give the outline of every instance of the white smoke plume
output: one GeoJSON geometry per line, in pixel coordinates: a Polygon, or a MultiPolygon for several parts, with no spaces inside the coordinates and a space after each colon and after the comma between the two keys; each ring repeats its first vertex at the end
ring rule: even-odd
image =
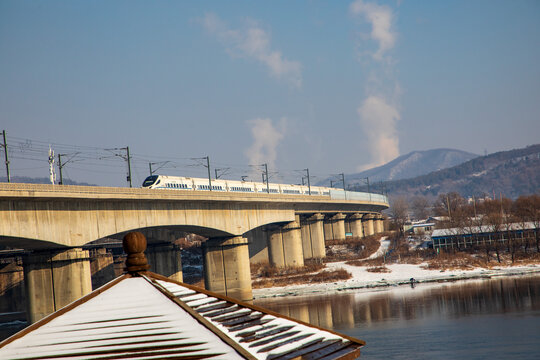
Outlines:
{"type": "Polygon", "coordinates": [[[253,139],[252,145],[245,151],[245,155],[248,159],[250,164],[257,165],[267,163],[269,168],[275,168],[277,156],[277,148],[284,135],[287,121],[286,118],[282,118],[277,126],[274,126],[273,121],[268,118],[258,118],[253,120],[248,121],[247,124],[251,126],[251,131],[253,139]]]}
{"type": "Polygon", "coordinates": [[[387,6],[361,0],[356,0],[351,4],[349,9],[351,14],[370,26],[371,30],[370,34],[364,34],[364,38],[370,39],[376,42],[377,50],[371,54],[371,58],[382,67],[374,66],[366,85],[366,98],[357,110],[364,133],[367,138],[367,143],[371,157],[371,163],[358,167],[359,171],[382,165],[399,156],[399,139],[397,131],[397,122],[401,118],[398,109],[400,90],[399,84],[392,77],[392,65],[388,53],[395,45],[397,35],[393,29],[394,19],[393,10],[387,6]],[[392,101],[387,100],[391,97],[380,94],[393,94],[392,101]]]}
{"type": "Polygon", "coordinates": [[[399,156],[399,140],[396,129],[396,124],[400,117],[398,110],[393,106],[387,103],[383,98],[375,96],[369,96],[357,110],[359,115],[364,132],[367,136],[372,162],[357,169],[359,171],[382,165],[390,161],[399,156]]]}
{"type": "Polygon", "coordinates": [[[350,12],[355,16],[363,16],[366,21],[371,24],[371,29],[370,38],[378,43],[378,48],[376,52],[372,54],[373,58],[378,61],[383,60],[385,53],[394,47],[396,40],[396,35],[392,29],[393,19],[393,13],[391,8],[387,6],[374,3],[365,2],[362,0],[356,0],[350,6],[350,12]]]}
{"type": "Polygon", "coordinates": [[[281,80],[285,80],[292,85],[299,88],[302,86],[302,66],[300,62],[287,60],[280,51],[271,49],[270,42],[270,35],[264,30],[254,21],[248,21],[243,29],[231,29],[216,15],[211,13],[205,15],[201,22],[206,30],[217,37],[220,42],[225,46],[228,53],[234,57],[243,57],[255,59],[267,67],[271,75],[281,80]]]}

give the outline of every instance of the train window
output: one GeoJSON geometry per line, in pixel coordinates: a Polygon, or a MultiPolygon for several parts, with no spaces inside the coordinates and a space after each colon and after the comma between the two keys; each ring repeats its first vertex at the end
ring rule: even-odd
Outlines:
{"type": "Polygon", "coordinates": [[[158,175],[154,175],[147,177],[144,181],[142,186],[145,187],[147,187],[153,185],[156,181],[158,177],[158,175]]]}

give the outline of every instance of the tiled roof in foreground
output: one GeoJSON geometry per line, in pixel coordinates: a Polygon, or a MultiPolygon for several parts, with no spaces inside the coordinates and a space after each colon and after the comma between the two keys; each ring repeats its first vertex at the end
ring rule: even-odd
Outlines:
{"type": "Polygon", "coordinates": [[[354,359],[360,356],[360,349],[365,343],[359,340],[312,326],[254,306],[239,303],[231,299],[217,297],[213,294],[204,293],[171,281],[157,280],[158,284],[162,286],[226,334],[241,346],[255,358],[260,359],[294,359],[303,355],[302,359],[354,359]]]}
{"type": "Polygon", "coordinates": [[[176,282],[151,272],[142,271],[124,275],[30,326],[0,343],[0,359],[225,359],[354,359],[360,356],[360,349],[365,342],[288,318],[264,309],[185,284],[176,282]]]}

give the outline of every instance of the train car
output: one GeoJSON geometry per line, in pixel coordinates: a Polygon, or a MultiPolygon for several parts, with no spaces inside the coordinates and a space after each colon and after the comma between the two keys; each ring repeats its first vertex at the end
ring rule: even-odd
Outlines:
{"type": "Polygon", "coordinates": [[[319,187],[319,195],[328,196],[330,196],[330,192],[331,188],[323,187],[319,187]]]}
{"type": "Polygon", "coordinates": [[[227,187],[227,191],[232,192],[256,193],[256,188],[255,183],[251,182],[243,181],[226,180],[227,187]]]}
{"type": "MultiPolygon", "coordinates": [[[[210,187],[208,179],[197,178],[193,178],[193,188],[194,190],[203,191],[209,191],[210,187]]],[[[227,191],[227,182],[223,180],[213,180],[212,183],[212,191],[227,191]]]]}
{"type": "Polygon", "coordinates": [[[304,193],[302,186],[298,185],[290,185],[282,184],[280,185],[281,191],[281,193],[287,195],[303,195],[304,193]]]}
{"type": "Polygon", "coordinates": [[[278,194],[280,193],[280,189],[279,184],[271,183],[270,183],[267,188],[267,183],[258,182],[254,182],[254,183],[257,193],[263,193],[278,194]]]}

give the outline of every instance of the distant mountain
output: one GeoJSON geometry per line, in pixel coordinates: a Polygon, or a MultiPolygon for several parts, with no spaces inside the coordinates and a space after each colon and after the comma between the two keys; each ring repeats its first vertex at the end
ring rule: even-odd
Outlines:
{"type": "MultiPolygon", "coordinates": [[[[50,184],[50,180],[48,177],[36,178],[20,176],[12,176],[10,180],[14,183],[19,183],[42,184],[50,184]]],[[[95,185],[83,182],[79,182],[73,181],[69,179],[64,179],[63,181],[64,185],[69,185],[92,186],[97,186],[95,185]]],[[[0,182],[7,182],[7,178],[5,176],[0,178],[0,182]]]]}
{"type": "Polygon", "coordinates": [[[403,195],[409,197],[416,195],[421,195],[433,198],[443,193],[456,192],[465,197],[487,195],[504,196],[510,198],[516,198],[522,195],[527,195],[540,192],[540,143],[524,148],[494,153],[486,156],[481,156],[456,166],[413,178],[387,182],[385,186],[389,196],[403,195]]]}
{"type": "MultiPolygon", "coordinates": [[[[383,181],[396,180],[416,177],[425,174],[457,165],[477,157],[478,155],[455,149],[434,149],[423,151],[414,151],[399,157],[384,165],[357,173],[353,174],[346,174],[346,184],[353,186],[357,184],[363,184],[366,177],[373,183],[383,181]]],[[[329,186],[331,178],[327,178],[317,185],[329,186]]]]}

